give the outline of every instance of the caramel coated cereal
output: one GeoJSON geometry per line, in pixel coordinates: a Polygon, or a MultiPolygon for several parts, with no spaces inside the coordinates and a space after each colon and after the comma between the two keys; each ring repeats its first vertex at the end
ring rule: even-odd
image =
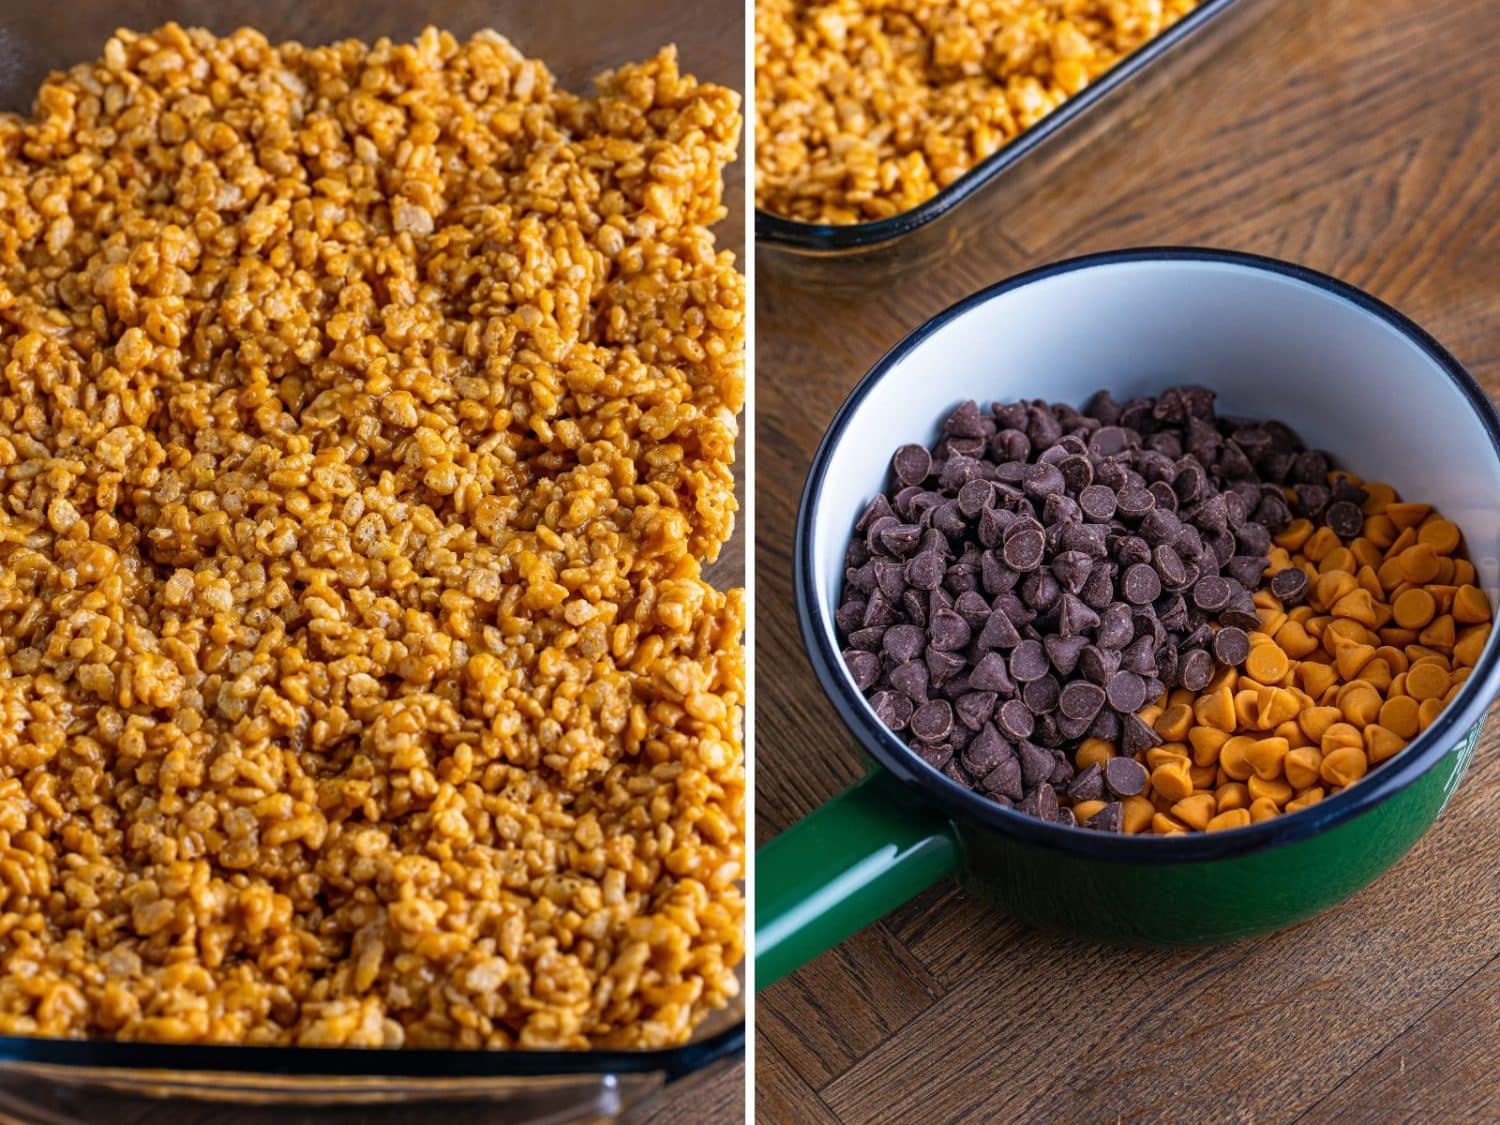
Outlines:
{"type": "Polygon", "coordinates": [[[743,938],[742,592],[715,590],[700,574],[733,530],[733,446],[742,398],[743,280],[710,233],[740,128],[735,95],[680,74],[673,51],[604,76],[589,98],[557,90],[546,68],[491,32],[463,42],[431,29],[410,44],[272,45],[250,30],[223,39],[170,25],[148,35],[120,32],[98,59],[47,80],[31,118],[0,116],[0,1034],[324,1045],[643,1047],[675,1043],[734,994],[743,938]]]}
{"type": "Polygon", "coordinates": [[[951,183],[1198,5],[1198,0],[958,0],[937,4],[924,0],[757,0],[755,7],[756,147],[756,199],[758,207],[800,221],[845,224],[881,219],[911,209],[951,183]]]}

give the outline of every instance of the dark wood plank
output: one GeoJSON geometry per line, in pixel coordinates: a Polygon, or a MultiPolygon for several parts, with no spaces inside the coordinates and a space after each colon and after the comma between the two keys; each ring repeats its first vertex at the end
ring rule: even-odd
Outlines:
{"type": "Polygon", "coordinates": [[[756,1121],[762,1125],[780,1125],[787,1122],[795,1122],[799,1125],[837,1125],[839,1120],[798,1075],[785,1058],[764,1036],[757,1045],[755,1064],[755,1105],[756,1121]]]}
{"type": "Polygon", "coordinates": [[[1305,1113],[1305,1120],[1369,1121],[1381,1119],[1417,1122],[1440,1120],[1494,1120],[1500,1117],[1500,1085],[1493,1076],[1491,1039],[1500,1022],[1500,959],[1499,955],[1466,981],[1416,1023],[1305,1113]]]}
{"type": "Polygon", "coordinates": [[[746,1082],[746,1065],[742,1062],[700,1080],[688,1079],[682,1088],[670,1088],[662,1094],[661,1101],[643,1121],[641,1125],[727,1125],[745,1120],[746,1082]]]}
{"type": "MultiPolygon", "coordinates": [[[[1251,0],[1261,14],[1048,170],[998,192],[993,224],[908,274],[813,287],[761,255],[757,302],[758,825],[762,841],[850,783],[860,765],[807,669],[792,611],[790,550],[796,506],[811,453],[843,396],[872,362],[907,331],[976,288],[1045,261],[1127,244],[1202,243],[1289,257],[1362,285],[1422,322],[1500,397],[1500,75],[1476,45],[1500,38],[1500,7],[1487,0],[1251,0]]],[[[952,886],[930,890],[845,948],[904,951],[934,979],[941,995],[917,1014],[897,1008],[891,1032],[856,1058],[828,1053],[828,1031],[807,1018],[810,1004],[843,1002],[855,1046],[889,1014],[862,1010],[881,998],[853,994],[846,960],[828,954],[759,998],[758,1066],[774,1061],[778,1095],[758,1107],[762,1122],[817,1120],[829,1109],[843,1122],[930,1120],[1475,1120],[1496,1117],[1500,1046],[1496,1039],[1495,958],[1500,948],[1500,839],[1489,811],[1500,794],[1500,720],[1493,714],[1470,776],[1435,829],[1390,873],[1346,903],[1286,933],[1218,949],[1140,955],[1045,937],[996,914],[952,886]]]]}
{"type": "Polygon", "coordinates": [[[777,983],[767,994],[775,1000],[760,1007],[757,1014],[772,1036],[793,1036],[808,1049],[787,1058],[788,1063],[813,1090],[825,1085],[901,1028],[934,1006],[946,989],[882,926],[872,926],[832,951],[817,974],[808,967],[777,983]],[[830,988],[830,976],[838,982],[830,988]]]}

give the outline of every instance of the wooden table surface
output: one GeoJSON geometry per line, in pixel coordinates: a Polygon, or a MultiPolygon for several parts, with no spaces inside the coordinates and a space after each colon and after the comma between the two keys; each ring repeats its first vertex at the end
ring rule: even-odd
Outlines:
{"type": "MultiPolygon", "coordinates": [[[[757,1118],[763,1122],[1078,1120],[1500,1121],[1500,820],[1500,727],[1494,712],[1467,781],[1437,825],[1394,870],[1344,904],[1283,934],[1215,949],[1159,953],[1109,950],[1038,934],[990,911],[951,885],[932,891],[760,995],[757,1010],[757,1118]]],[[[862,295],[792,283],[762,253],[757,282],[757,823],[761,843],[857,779],[858,760],[809,672],[794,619],[790,555],[795,507],[811,452],[852,383],[901,335],[962,296],[1021,269],[1082,252],[1142,244],[1189,243],[1244,249],[1299,261],[1371,290],[1424,324],[1500,398],[1500,71],[1486,46],[1500,40],[1500,5],[1490,0],[1293,0],[1277,4],[1140,113],[1095,138],[984,235],[942,260],[862,295]]]]}

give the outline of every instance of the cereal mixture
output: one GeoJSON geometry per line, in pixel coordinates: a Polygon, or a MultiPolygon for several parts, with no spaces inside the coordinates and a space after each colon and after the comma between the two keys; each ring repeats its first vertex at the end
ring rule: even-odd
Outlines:
{"type": "Polygon", "coordinates": [[[733,530],[733,451],[742,399],[743,280],[710,233],[740,130],[736,95],[680,74],[673,51],[604,76],[587,99],[557,89],[546,68],[491,32],[464,42],[430,29],[413,44],[272,45],[252,30],[221,39],[170,25],[148,35],[119,32],[98,60],[49,79],[30,118],[0,120],[0,1033],[248,1043],[513,1047],[674,1044],[734,993],[743,940],[742,591],[716,591],[700,574],[733,530]]]}
{"type": "Polygon", "coordinates": [[[1192,9],[1196,0],[756,0],[756,199],[760,208],[799,221],[845,224],[875,220],[909,210],[937,193],[1192,9]]]}

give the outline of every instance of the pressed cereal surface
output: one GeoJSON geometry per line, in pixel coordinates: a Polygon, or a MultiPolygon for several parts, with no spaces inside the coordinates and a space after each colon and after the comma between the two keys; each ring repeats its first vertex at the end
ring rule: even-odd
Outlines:
{"type": "Polygon", "coordinates": [[[841,224],[876,220],[910,209],[937,193],[1192,9],[1196,0],[756,0],[756,200],[760,208],[800,221],[841,224]]]}
{"type": "Polygon", "coordinates": [[[602,77],[595,97],[574,97],[496,34],[310,48],[168,26],[146,36],[120,32],[96,60],[46,82],[31,117],[0,120],[0,1033],[321,1045],[644,1046],[674,1043],[734,993],[742,943],[742,592],[714,590],[700,575],[733,529],[733,445],[742,397],[743,280],[709,234],[740,128],[735,94],[680,75],[673,51],[602,77]]]}

